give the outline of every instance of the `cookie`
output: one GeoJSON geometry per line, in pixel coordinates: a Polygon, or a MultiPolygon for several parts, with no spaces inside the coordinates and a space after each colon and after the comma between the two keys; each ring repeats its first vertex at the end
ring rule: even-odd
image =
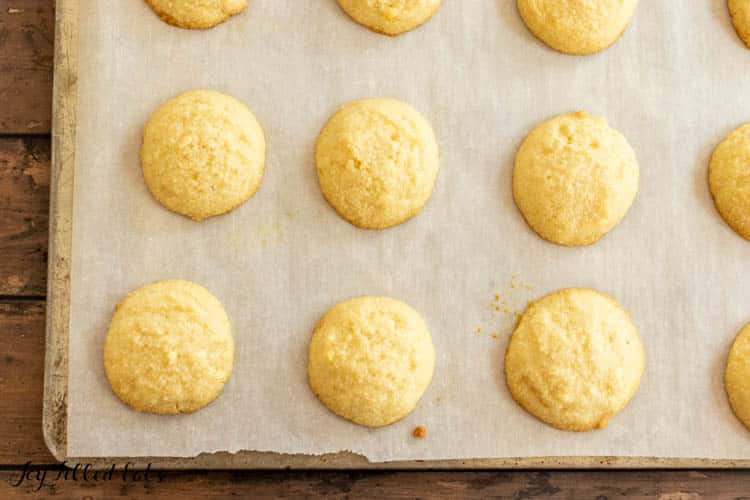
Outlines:
{"type": "Polygon", "coordinates": [[[109,327],[104,350],[104,366],[109,383],[117,396],[135,410],[160,414],[172,414],[193,412],[205,406],[218,397],[230,375],[233,366],[234,346],[230,322],[221,303],[202,286],[183,280],[166,280],[149,284],[130,293],[117,306],[109,327]]]}
{"type": "Polygon", "coordinates": [[[638,334],[627,313],[614,299],[590,289],[563,289],[548,295],[530,304],[520,319],[508,345],[505,357],[505,375],[507,385],[515,401],[527,411],[549,425],[562,430],[583,431],[605,427],[610,419],[626,405],[638,388],[645,364],[645,353],[638,334]]]}
{"type": "Polygon", "coordinates": [[[731,348],[727,361],[724,379],[725,387],[732,409],[739,420],[750,430],[750,325],[747,325],[737,336],[731,348]]]}
{"type": "Polygon", "coordinates": [[[205,29],[210,28],[225,21],[230,17],[243,11],[247,6],[249,0],[145,0],[161,19],[169,24],[182,28],[197,29],[205,29]]]}
{"type": "Polygon", "coordinates": [[[356,22],[376,32],[393,36],[409,31],[427,22],[437,11],[443,0],[337,0],[342,9],[356,22]]]}
{"type": "Polygon", "coordinates": [[[417,312],[402,302],[386,297],[359,297],[342,302],[331,308],[316,325],[309,347],[308,372],[310,386],[321,402],[336,414],[360,425],[372,427],[384,426],[400,420],[413,410],[431,381],[435,363],[435,352],[426,323],[417,312]]]}
{"type": "Polygon", "coordinates": [[[746,239],[750,240],[750,122],[734,130],[715,148],[709,163],[709,184],[715,205],[724,220],[731,226],[733,230],[746,239]]]}
{"type": "Polygon", "coordinates": [[[639,0],[517,0],[518,11],[527,27],[534,36],[555,50],[569,54],[588,54],[597,52],[612,45],[624,32],[636,9],[639,0]]]}
{"type": "Polygon", "coordinates": [[[635,199],[638,189],[639,169],[635,153],[625,138],[603,119],[584,112],[577,112],[557,116],[535,127],[524,140],[516,155],[513,176],[513,193],[516,204],[531,228],[544,239],[565,246],[592,245],[617,225],[625,216],[635,199]]]}
{"type": "Polygon", "coordinates": [[[262,128],[250,110],[235,98],[211,90],[194,90],[170,99],[155,111],[144,127],[140,156],[143,174],[149,191],[165,208],[198,220],[225,213],[239,206],[256,192],[263,178],[265,161],[265,141],[262,128]]]}
{"type": "Polygon", "coordinates": [[[437,141],[430,125],[420,113],[410,106],[395,99],[375,98],[350,102],[339,109],[327,123],[317,139],[316,158],[317,172],[322,193],[341,217],[360,228],[381,229],[399,224],[416,215],[423,207],[431,195],[437,178],[439,158],[437,141]]]}
{"type": "Polygon", "coordinates": [[[737,33],[747,46],[750,47],[750,0],[728,0],[728,6],[732,21],[737,33]]]}

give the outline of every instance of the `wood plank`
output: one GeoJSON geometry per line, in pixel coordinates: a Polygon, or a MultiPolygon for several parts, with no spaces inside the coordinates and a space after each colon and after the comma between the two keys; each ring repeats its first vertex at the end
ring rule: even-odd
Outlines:
{"type": "MultiPolygon", "coordinates": [[[[48,451],[44,442],[42,432],[42,398],[43,390],[45,337],[44,326],[45,303],[38,301],[25,301],[0,301],[0,402],[0,465],[20,464],[30,461],[42,463],[53,463],[54,459],[48,451]]],[[[5,497],[0,492],[0,498],[5,497]]]]}
{"type": "Polygon", "coordinates": [[[307,472],[254,473],[250,472],[166,472],[160,476],[154,473],[149,476],[150,481],[123,481],[120,474],[115,474],[111,481],[71,480],[56,479],[57,471],[46,471],[45,484],[38,492],[36,478],[13,488],[20,478],[20,471],[0,471],[0,495],[4,498],[27,497],[33,493],[40,495],[63,495],[67,498],[104,498],[127,495],[157,499],[203,498],[208,499],[236,497],[245,498],[314,498],[323,497],[335,499],[376,498],[424,498],[447,499],[496,498],[534,499],[593,498],[618,499],[660,498],[664,500],[748,498],[750,490],[750,471],[732,471],[693,472],[689,471],[636,472],[397,472],[381,473],[349,472],[345,473],[307,472]]]}
{"type": "Polygon", "coordinates": [[[54,0],[4,0],[0,5],[0,89],[0,134],[9,134],[50,133],[51,111],[54,23],[54,0]]]}
{"type": "Polygon", "coordinates": [[[9,138],[0,138],[0,256],[0,295],[45,296],[46,282],[49,192],[50,178],[50,139],[37,137],[9,138]]]}

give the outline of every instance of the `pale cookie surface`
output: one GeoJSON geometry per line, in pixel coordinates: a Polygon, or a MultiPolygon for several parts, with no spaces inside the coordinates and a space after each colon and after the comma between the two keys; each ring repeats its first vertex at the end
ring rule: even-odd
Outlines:
{"type": "Polygon", "coordinates": [[[311,388],[324,405],[338,415],[358,424],[371,427],[388,425],[403,418],[413,410],[431,381],[435,363],[435,352],[427,325],[417,312],[402,302],[386,297],[359,297],[342,302],[332,307],[316,325],[309,347],[308,374],[311,388]]]}
{"type": "Polygon", "coordinates": [[[394,36],[409,31],[421,25],[430,19],[440,7],[442,0],[338,0],[339,5],[350,17],[360,24],[376,32],[394,36]]]}
{"type": "Polygon", "coordinates": [[[145,0],[162,20],[172,25],[184,28],[197,29],[203,29],[210,28],[225,21],[230,17],[243,11],[247,6],[249,0],[145,0]]]}
{"type": "Polygon", "coordinates": [[[750,325],[748,325],[738,334],[731,348],[727,361],[724,380],[726,390],[732,409],[739,420],[750,430],[750,325]]]}
{"type": "Polygon", "coordinates": [[[735,28],[739,36],[749,48],[750,46],[750,0],[728,0],[728,8],[735,28]]]}
{"type": "Polygon", "coordinates": [[[262,128],[250,110],[235,98],[211,90],[194,90],[170,99],[156,110],[145,125],[140,155],[143,174],[150,192],[165,208],[198,220],[225,213],[239,206],[256,192],[263,178],[265,161],[265,141],[262,128]]]}
{"type": "Polygon", "coordinates": [[[234,345],[230,322],[224,309],[217,299],[201,286],[184,280],[166,280],[149,284],[130,293],[118,305],[110,324],[104,350],[104,364],[107,377],[114,392],[121,400],[136,410],[161,414],[172,414],[193,412],[207,405],[219,395],[232,370],[234,354],[234,345]]]}
{"type": "Polygon", "coordinates": [[[638,388],[645,363],[645,353],[638,334],[627,313],[614,299],[593,290],[585,289],[563,289],[530,304],[521,318],[511,338],[505,357],[505,370],[506,382],[514,399],[527,411],[549,425],[564,430],[583,431],[605,427],[610,419],[626,405],[638,388]]]}
{"type": "Polygon", "coordinates": [[[316,163],[320,187],[326,199],[343,218],[361,228],[379,229],[397,225],[416,215],[423,207],[432,193],[438,173],[439,156],[437,141],[430,125],[421,114],[409,105],[394,99],[375,98],[354,101],[341,107],[327,123],[318,138],[316,148],[316,163]]]}
{"type": "Polygon", "coordinates": [[[613,44],[624,32],[637,7],[638,0],[518,0],[517,4],[519,12],[524,22],[533,35],[554,49],[567,54],[587,54],[599,51],[613,44]]]}
{"type": "Polygon", "coordinates": [[[746,239],[750,240],[750,123],[741,126],[733,131],[717,146],[712,155],[709,166],[709,183],[714,202],[723,219],[740,235],[746,239]]]}
{"type": "Polygon", "coordinates": [[[577,112],[557,116],[535,127],[524,140],[516,155],[513,176],[513,193],[516,204],[531,228],[544,239],[561,245],[576,246],[593,244],[617,225],[624,217],[635,199],[638,189],[639,169],[635,153],[625,138],[603,119],[584,112],[577,112]]]}

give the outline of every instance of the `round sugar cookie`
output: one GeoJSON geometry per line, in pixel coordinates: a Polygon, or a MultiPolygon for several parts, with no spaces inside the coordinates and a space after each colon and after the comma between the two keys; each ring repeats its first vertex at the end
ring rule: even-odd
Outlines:
{"type": "Polygon", "coordinates": [[[310,386],[321,402],[336,414],[360,425],[372,427],[384,426],[400,420],[413,410],[431,381],[435,363],[435,352],[426,323],[415,310],[400,301],[385,297],[358,297],[340,303],[331,308],[316,325],[309,345],[308,372],[310,386]]]}
{"type": "Polygon", "coordinates": [[[645,364],[645,353],[638,334],[627,313],[614,299],[590,289],[563,289],[548,295],[530,304],[522,316],[512,336],[505,355],[505,370],[506,382],[513,398],[527,411],[544,422],[559,429],[581,431],[605,427],[610,419],[626,405],[638,388],[645,364]]]}
{"type": "Polygon", "coordinates": [[[722,217],[730,226],[733,230],[746,239],[750,240],[750,123],[746,123],[733,131],[714,149],[709,165],[709,184],[715,205],[722,217]]]}
{"type": "Polygon", "coordinates": [[[727,361],[724,379],[725,387],[733,411],[739,420],[750,430],[750,325],[747,325],[737,336],[731,348],[727,361]]]}
{"type": "Polygon", "coordinates": [[[635,153],[624,137],[609,126],[604,119],[584,112],[561,114],[538,125],[527,135],[516,155],[513,176],[513,193],[516,204],[531,228],[540,236],[548,241],[567,246],[581,246],[595,243],[618,224],[625,217],[638,192],[639,169],[635,153]]]}
{"type": "Polygon", "coordinates": [[[612,45],[624,32],[636,9],[639,0],[517,0],[517,6],[521,17],[532,34],[553,49],[569,54],[588,54],[597,52],[612,45]]]}
{"type": "Polygon", "coordinates": [[[150,192],[165,208],[198,220],[225,213],[240,205],[254,194],[262,181],[265,165],[265,141],[262,128],[250,110],[235,98],[211,90],[194,90],[182,94],[167,101],[154,112],[144,127],[140,156],[143,174],[150,192]]]}
{"type": "Polygon", "coordinates": [[[230,17],[243,11],[248,6],[248,0],[146,0],[147,3],[164,22],[179,27],[193,29],[207,29],[223,22],[230,17]]]}
{"type": "Polygon", "coordinates": [[[750,46],[750,0],[728,0],[728,6],[732,21],[738,35],[749,48],[750,46]]]}
{"type": "Polygon", "coordinates": [[[409,31],[428,21],[437,11],[443,0],[337,0],[342,9],[356,22],[376,32],[393,36],[409,31]]]}
{"type": "Polygon", "coordinates": [[[104,364],[107,378],[116,395],[135,410],[160,414],[190,413],[204,407],[218,397],[233,368],[234,344],[230,322],[220,302],[203,287],[185,280],[166,280],[149,284],[130,293],[118,304],[110,324],[104,350],[104,364]]]}
{"type": "Polygon", "coordinates": [[[316,144],[316,165],[321,190],[327,200],[344,219],[361,228],[380,229],[397,225],[411,218],[421,210],[432,193],[438,173],[439,155],[437,142],[431,126],[421,114],[409,105],[395,99],[373,98],[350,102],[339,109],[321,131],[316,144]]]}

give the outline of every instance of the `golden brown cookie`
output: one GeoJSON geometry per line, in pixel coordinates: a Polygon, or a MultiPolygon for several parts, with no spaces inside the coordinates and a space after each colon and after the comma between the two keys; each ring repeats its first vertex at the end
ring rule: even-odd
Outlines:
{"type": "Polygon", "coordinates": [[[732,409],[739,420],[750,430],[750,325],[747,325],[737,336],[730,351],[727,361],[724,379],[725,387],[732,409]]]}
{"type": "Polygon", "coordinates": [[[728,6],[732,21],[738,35],[749,48],[750,46],[750,0],[728,0],[728,6]]]}
{"type": "Polygon", "coordinates": [[[588,54],[597,52],[612,45],[624,32],[637,7],[638,0],[517,0],[518,10],[524,22],[532,34],[552,48],[564,53],[573,54],[588,54]]]}
{"type": "Polygon", "coordinates": [[[437,12],[443,0],[337,0],[342,9],[353,19],[360,24],[376,32],[393,36],[409,31],[425,23],[437,12]]]}
{"type": "Polygon", "coordinates": [[[353,101],[340,108],[327,123],[318,138],[316,148],[316,165],[321,190],[327,200],[344,219],[361,228],[380,229],[397,225],[416,215],[423,207],[431,195],[437,178],[439,160],[438,145],[431,126],[423,116],[411,106],[394,99],[375,98],[353,101]]]}
{"type": "Polygon", "coordinates": [[[626,405],[638,388],[645,364],[645,353],[638,334],[626,311],[612,298],[590,289],[563,289],[548,295],[530,304],[522,316],[512,336],[505,355],[505,370],[506,382],[514,400],[530,413],[551,426],[565,430],[583,431],[605,427],[610,419],[626,405]]]}
{"type": "Polygon", "coordinates": [[[358,297],[340,303],[331,308],[316,325],[309,347],[308,372],[311,388],[320,400],[333,412],[360,425],[375,427],[387,425],[402,419],[412,411],[431,382],[435,364],[435,352],[427,325],[416,311],[402,302],[386,297],[358,297]]]}
{"type": "Polygon", "coordinates": [[[145,0],[148,4],[157,14],[163,20],[169,24],[182,28],[199,29],[205,29],[210,28],[225,21],[230,17],[243,11],[247,6],[249,0],[145,0]]]}
{"type": "Polygon", "coordinates": [[[709,184],[715,205],[723,218],[737,233],[746,239],[750,240],[750,122],[734,130],[716,147],[712,155],[709,166],[709,184]]]}
{"type": "Polygon", "coordinates": [[[221,392],[232,371],[234,354],[234,343],[229,319],[221,303],[202,286],[183,280],[166,280],[149,284],[130,293],[119,303],[111,321],[104,348],[104,364],[107,377],[113,390],[120,399],[135,410],[161,414],[170,414],[194,412],[213,401],[221,392]]]}
{"type": "Polygon", "coordinates": [[[639,169],[635,153],[625,138],[617,131],[611,128],[604,119],[584,112],[562,114],[540,124],[529,133],[517,152],[513,174],[513,193],[516,204],[531,228],[542,238],[561,245],[572,246],[590,245],[596,242],[616,226],[625,216],[635,199],[638,189],[639,169]]]}
{"type": "Polygon", "coordinates": [[[261,183],[265,167],[265,141],[262,128],[250,110],[235,98],[211,90],[194,90],[170,99],[156,110],[145,125],[140,155],[143,174],[150,192],[166,208],[197,220],[223,214],[237,207],[254,195],[261,183]]]}

